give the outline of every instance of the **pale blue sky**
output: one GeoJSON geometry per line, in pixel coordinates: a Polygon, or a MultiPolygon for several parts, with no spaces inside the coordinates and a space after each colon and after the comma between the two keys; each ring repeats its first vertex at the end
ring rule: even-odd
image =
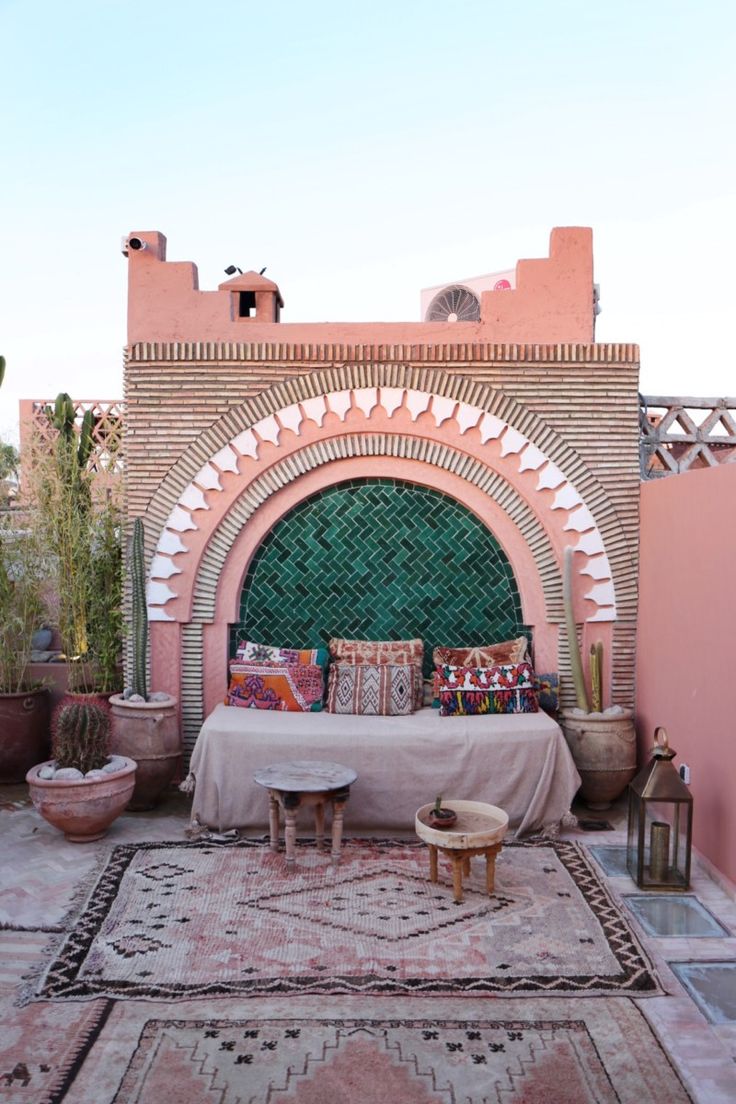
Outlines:
{"type": "Polygon", "coordinates": [[[228,263],[269,271],[287,301],[283,321],[419,319],[419,288],[512,266],[519,257],[545,255],[553,225],[591,225],[602,308],[597,339],[641,343],[643,390],[650,393],[736,394],[734,359],[720,351],[730,336],[736,248],[734,121],[736,114],[736,9],[729,2],[660,0],[604,4],[567,0],[341,3],[185,2],[0,1],[3,89],[0,105],[2,232],[0,239],[0,349],[9,361],[0,401],[0,436],[13,436],[18,397],[52,397],[63,388],[79,398],[122,395],[121,349],[125,339],[126,264],[119,241],[129,230],[159,229],[168,237],[169,259],[196,261],[202,288],[216,288],[228,263]]]}

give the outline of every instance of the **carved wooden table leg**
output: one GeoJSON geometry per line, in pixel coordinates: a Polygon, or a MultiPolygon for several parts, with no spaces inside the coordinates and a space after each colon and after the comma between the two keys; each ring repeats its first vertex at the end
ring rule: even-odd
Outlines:
{"type": "Polygon", "coordinates": [[[286,862],[287,869],[293,869],[296,862],[296,814],[300,804],[300,793],[288,793],[283,796],[283,800],[285,815],[285,840],[286,862]]]}
{"type": "Polygon", "coordinates": [[[501,851],[501,845],[486,849],[485,853],[486,859],[486,890],[489,895],[493,894],[495,883],[495,863],[497,854],[501,851]]]}
{"type": "Polygon", "coordinates": [[[434,883],[438,883],[438,848],[434,845],[429,844],[429,857],[430,881],[434,883]]]}
{"type": "Polygon", "coordinates": [[[269,820],[270,842],[270,849],[276,853],[279,849],[279,803],[277,795],[273,791],[269,791],[269,820]]]}
{"type": "Polygon", "coordinates": [[[465,858],[462,852],[449,852],[452,863],[453,890],[455,903],[461,903],[463,900],[463,888],[462,881],[465,858]]]}
{"type": "Polygon", "coordinates": [[[316,846],[318,850],[322,850],[324,843],[324,800],[319,800],[315,805],[315,832],[316,846]]]}
{"type": "Polygon", "coordinates": [[[332,827],[332,850],[331,855],[332,861],[335,865],[339,862],[342,838],[344,811],[349,794],[341,793],[332,797],[332,808],[333,812],[332,827]]]}

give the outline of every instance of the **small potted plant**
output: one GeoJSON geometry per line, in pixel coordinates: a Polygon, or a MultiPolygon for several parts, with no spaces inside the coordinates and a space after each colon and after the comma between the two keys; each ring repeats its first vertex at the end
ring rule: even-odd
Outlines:
{"type": "Polygon", "coordinates": [[[457,820],[457,815],[455,811],[450,808],[442,807],[442,795],[437,795],[434,806],[429,815],[428,820],[431,827],[441,829],[448,829],[453,827],[457,820]]]}
{"type": "Polygon", "coordinates": [[[181,744],[177,714],[177,698],[164,692],[148,692],[147,679],[148,623],[145,589],[144,534],[142,521],[138,517],[134,523],[130,557],[132,662],[130,668],[130,683],[122,694],[113,695],[110,699],[112,718],[112,747],[118,754],[132,756],[138,764],[136,787],[129,808],[135,811],[152,809],[173,779],[180,764],[181,744]]]}
{"type": "Polygon", "coordinates": [[[72,700],[63,705],[58,713],[52,748],[54,758],[31,768],[26,777],[35,809],[51,824],[60,829],[70,842],[88,842],[101,838],[129,801],[134,789],[136,764],[132,759],[108,754],[110,731],[109,711],[97,704],[72,700]]]}

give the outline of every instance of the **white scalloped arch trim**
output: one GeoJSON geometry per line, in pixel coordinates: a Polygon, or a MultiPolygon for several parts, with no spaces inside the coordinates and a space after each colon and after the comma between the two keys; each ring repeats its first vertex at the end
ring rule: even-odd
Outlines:
{"type": "Polygon", "coordinates": [[[554,498],[539,503],[540,512],[564,510],[568,515],[563,529],[578,536],[573,548],[586,554],[589,559],[582,573],[590,576],[595,583],[585,597],[596,603],[597,609],[588,621],[612,621],[616,619],[616,600],[611,568],[602,537],[594,518],[574,484],[544,451],[507,421],[475,405],[430,392],[402,387],[361,387],[330,392],[295,402],[263,417],[217,450],[194,476],[173,507],[160,534],[149,577],[147,592],[150,620],[173,620],[163,607],[177,595],[167,581],[187,568],[182,557],[190,554],[179,534],[201,528],[197,513],[210,508],[207,497],[222,490],[220,477],[223,472],[238,473],[240,458],[258,459],[260,444],[265,441],[279,447],[284,429],[300,437],[304,423],[310,421],[321,427],[328,412],[337,416],[343,423],[350,409],[363,412],[369,433],[371,414],[380,406],[390,418],[400,408],[406,408],[413,421],[427,412],[438,426],[453,418],[461,435],[475,427],[483,443],[499,440],[501,457],[517,456],[520,470],[538,472],[536,491],[555,490],[554,498]]]}

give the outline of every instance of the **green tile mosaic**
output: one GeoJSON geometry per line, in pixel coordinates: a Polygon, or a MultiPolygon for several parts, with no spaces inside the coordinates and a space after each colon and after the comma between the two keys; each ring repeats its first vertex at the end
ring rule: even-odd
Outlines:
{"type": "Polygon", "coordinates": [[[231,633],[231,655],[239,638],[292,647],[315,647],[334,635],[367,639],[398,639],[421,637],[425,640],[425,674],[430,675],[432,648],[436,645],[470,645],[504,639],[522,632],[520,598],[511,565],[491,532],[468,509],[444,494],[400,480],[353,480],[322,491],[291,510],[267,536],[253,558],[241,595],[240,620],[231,633]]]}

